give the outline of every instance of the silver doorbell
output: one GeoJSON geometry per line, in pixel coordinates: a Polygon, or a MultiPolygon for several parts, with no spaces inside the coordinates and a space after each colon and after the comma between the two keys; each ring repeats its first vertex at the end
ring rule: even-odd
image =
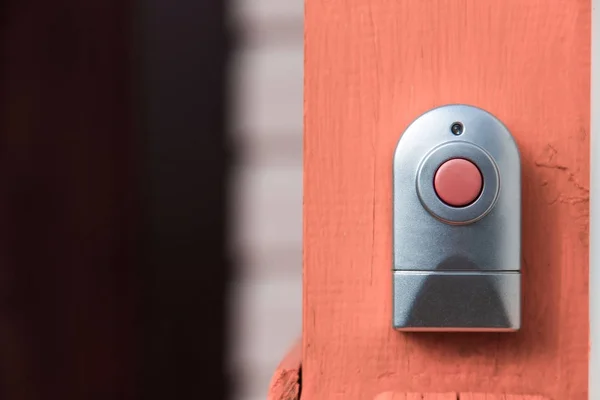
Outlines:
{"type": "Polygon", "coordinates": [[[409,331],[513,331],[520,329],[521,309],[521,172],[519,151],[511,134],[497,118],[482,109],[465,105],[447,105],[430,110],[416,119],[401,136],[395,151],[393,165],[393,323],[395,329],[409,331]]]}

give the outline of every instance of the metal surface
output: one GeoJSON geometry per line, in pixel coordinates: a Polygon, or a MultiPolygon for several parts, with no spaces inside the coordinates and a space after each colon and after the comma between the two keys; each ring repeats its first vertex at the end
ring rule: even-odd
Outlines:
{"type": "Polygon", "coordinates": [[[395,329],[404,330],[516,330],[520,328],[520,274],[515,272],[496,273],[446,272],[416,272],[394,272],[393,277],[394,298],[393,303],[393,324],[395,329]]]}
{"type": "Polygon", "coordinates": [[[519,152],[512,135],[498,119],[484,110],[469,105],[449,105],[434,109],[420,116],[403,133],[394,154],[393,175],[393,254],[394,286],[394,326],[399,329],[476,329],[509,330],[518,329],[520,316],[521,202],[521,172],[519,152]],[[483,189],[477,201],[465,207],[452,207],[440,200],[433,187],[433,180],[438,167],[447,160],[456,157],[468,159],[477,165],[483,177],[483,189]],[[461,136],[451,133],[451,126],[458,121],[465,127],[461,136]]]}
{"type": "MultiPolygon", "coordinates": [[[[393,234],[394,270],[473,270],[477,271],[520,270],[521,216],[521,195],[520,158],[515,142],[503,124],[490,114],[475,107],[460,105],[451,105],[429,111],[413,122],[403,134],[398,144],[394,157],[393,184],[393,234]],[[443,144],[453,144],[466,142],[484,149],[494,161],[499,175],[499,186],[495,205],[486,215],[475,223],[462,226],[448,224],[433,216],[422,204],[417,191],[417,175],[423,159],[435,148],[443,144]],[[457,121],[462,122],[465,128],[463,135],[455,136],[450,131],[450,126],[457,121]]],[[[451,218],[457,218],[463,212],[440,201],[437,212],[451,218]]],[[[432,183],[427,174],[421,172],[419,186],[429,185],[432,191],[432,183]]],[[[484,193],[494,175],[484,172],[484,193]]]]}

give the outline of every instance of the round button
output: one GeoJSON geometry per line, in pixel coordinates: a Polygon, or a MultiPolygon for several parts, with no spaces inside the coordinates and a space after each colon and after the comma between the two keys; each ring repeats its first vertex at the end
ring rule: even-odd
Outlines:
{"type": "Polygon", "coordinates": [[[447,161],[440,165],[435,174],[434,179],[434,189],[439,198],[445,203],[451,206],[458,207],[464,207],[474,202],[481,193],[483,185],[483,179],[481,173],[476,165],[470,161],[460,158],[455,158],[447,161]]]}

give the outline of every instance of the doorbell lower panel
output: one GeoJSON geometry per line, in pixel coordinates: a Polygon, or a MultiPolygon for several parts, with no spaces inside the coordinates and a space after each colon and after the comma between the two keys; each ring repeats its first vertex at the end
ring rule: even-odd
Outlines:
{"type": "Polygon", "coordinates": [[[394,329],[412,331],[513,331],[520,329],[521,311],[521,171],[519,150],[510,132],[496,117],[479,108],[466,105],[447,105],[430,110],[413,121],[402,135],[395,150],[393,166],[393,323],[394,329]]]}

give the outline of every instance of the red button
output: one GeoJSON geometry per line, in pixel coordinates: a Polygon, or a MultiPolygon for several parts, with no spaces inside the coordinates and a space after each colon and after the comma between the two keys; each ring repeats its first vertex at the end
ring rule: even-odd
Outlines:
{"type": "Polygon", "coordinates": [[[438,169],[434,178],[434,187],[436,192],[440,199],[450,206],[459,207],[467,206],[476,200],[482,190],[483,182],[482,176],[477,166],[471,162],[465,159],[455,158],[444,162],[438,169]]]}

